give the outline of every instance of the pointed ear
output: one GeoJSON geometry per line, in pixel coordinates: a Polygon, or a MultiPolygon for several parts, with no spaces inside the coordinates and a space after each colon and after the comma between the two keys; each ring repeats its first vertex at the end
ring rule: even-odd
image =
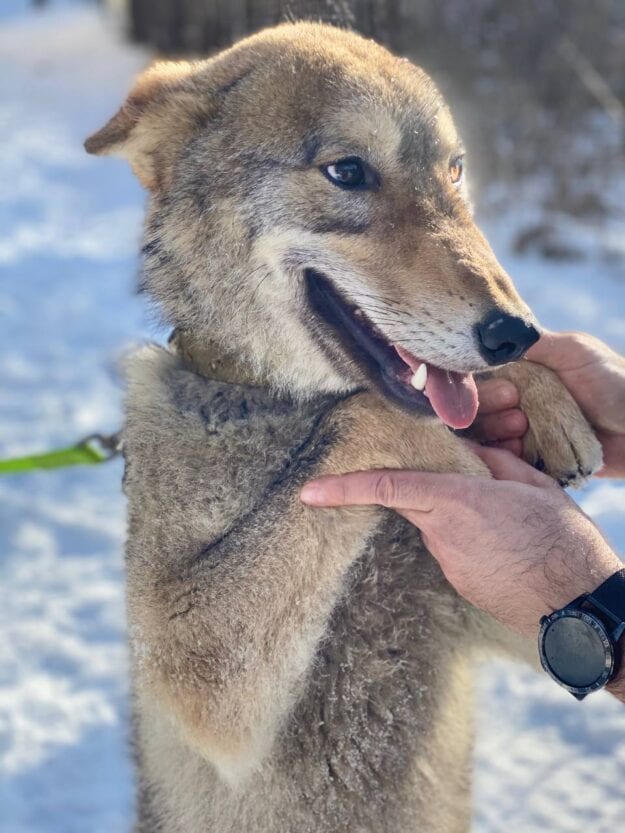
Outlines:
{"type": "Polygon", "coordinates": [[[127,159],[142,185],[153,190],[161,188],[170,181],[175,158],[187,139],[204,126],[215,107],[214,97],[201,92],[194,80],[194,74],[203,64],[186,62],[163,62],[154,65],[139,76],[125,103],[113,118],[101,129],[86,140],[85,147],[88,153],[100,155],[116,155],[127,159]]]}

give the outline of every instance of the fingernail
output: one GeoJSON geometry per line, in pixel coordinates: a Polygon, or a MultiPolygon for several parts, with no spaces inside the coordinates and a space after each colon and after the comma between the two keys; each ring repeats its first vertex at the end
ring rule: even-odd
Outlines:
{"type": "Polygon", "coordinates": [[[323,487],[316,483],[312,482],[305,485],[300,492],[300,498],[303,503],[311,505],[318,505],[323,503],[324,492],[323,487]]]}

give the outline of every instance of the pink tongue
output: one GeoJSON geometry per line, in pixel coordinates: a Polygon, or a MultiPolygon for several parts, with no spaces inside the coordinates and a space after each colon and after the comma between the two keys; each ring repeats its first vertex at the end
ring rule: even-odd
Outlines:
{"type": "Polygon", "coordinates": [[[456,429],[466,428],[472,424],[477,413],[478,403],[477,387],[471,373],[464,374],[440,369],[428,364],[425,392],[429,399],[431,406],[442,421],[449,426],[456,429]]]}
{"type": "MultiPolygon", "coordinates": [[[[425,393],[429,399],[431,405],[437,415],[444,423],[453,428],[460,429],[466,428],[472,424],[476,416],[478,407],[478,392],[473,376],[469,373],[465,374],[451,371],[446,371],[431,365],[427,363],[427,379],[425,387],[425,393]]],[[[414,374],[423,362],[401,346],[396,344],[394,346],[397,353],[414,374]]]]}

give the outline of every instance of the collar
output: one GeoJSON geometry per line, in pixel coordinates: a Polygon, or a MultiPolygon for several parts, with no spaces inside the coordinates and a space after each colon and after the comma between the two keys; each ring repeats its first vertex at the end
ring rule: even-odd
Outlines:
{"type": "Polygon", "coordinates": [[[243,362],[238,361],[235,356],[226,354],[216,343],[206,338],[198,339],[188,332],[181,329],[175,329],[170,336],[168,341],[169,349],[176,353],[187,367],[205,378],[231,384],[265,388],[269,387],[268,381],[261,376],[254,374],[251,368],[243,362]]]}

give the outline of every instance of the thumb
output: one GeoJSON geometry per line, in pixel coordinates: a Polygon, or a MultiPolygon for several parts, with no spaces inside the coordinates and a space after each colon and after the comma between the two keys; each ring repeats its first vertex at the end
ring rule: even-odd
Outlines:
{"type": "Polygon", "coordinates": [[[556,486],[555,481],[507,450],[485,446],[471,447],[474,452],[488,467],[495,480],[514,481],[542,488],[556,486]]]}
{"type": "Polygon", "coordinates": [[[546,330],[544,330],[539,339],[526,353],[526,358],[531,361],[541,364],[555,371],[564,370],[571,364],[571,357],[570,334],[566,333],[557,333],[546,330]]]}

